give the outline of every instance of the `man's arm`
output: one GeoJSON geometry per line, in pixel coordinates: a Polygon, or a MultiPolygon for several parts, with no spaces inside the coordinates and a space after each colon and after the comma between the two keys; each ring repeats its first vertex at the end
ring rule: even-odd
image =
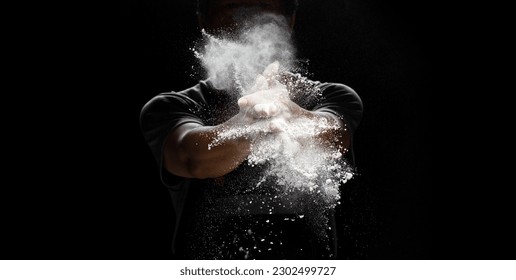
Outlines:
{"type": "Polygon", "coordinates": [[[232,139],[226,139],[216,145],[212,145],[221,131],[229,129],[262,124],[261,128],[263,133],[279,133],[284,129],[283,125],[287,125],[294,120],[302,118],[318,122],[324,118],[332,129],[327,129],[314,136],[318,138],[322,144],[335,147],[345,154],[350,144],[350,134],[345,125],[337,116],[326,112],[314,112],[303,109],[293,102],[287,99],[277,99],[272,103],[264,103],[263,94],[259,92],[239,99],[240,113],[221,125],[215,126],[204,126],[192,123],[183,124],[170,133],[165,142],[164,151],[164,166],[168,172],[182,177],[203,179],[222,176],[232,171],[240,165],[250,153],[251,139],[245,135],[232,139]],[[277,116],[288,117],[285,122],[276,122],[277,116]],[[263,129],[263,123],[267,124],[267,129],[263,129]]]}
{"type": "Polygon", "coordinates": [[[316,136],[323,145],[338,148],[343,155],[347,153],[349,150],[351,142],[351,134],[347,127],[347,124],[336,115],[326,112],[317,112],[307,111],[310,116],[307,117],[310,118],[319,120],[323,118],[336,129],[328,129],[323,131],[316,136]]]}
{"type": "MultiPolygon", "coordinates": [[[[327,112],[310,111],[302,108],[290,99],[286,87],[271,78],[278,71],[279,65],[275,62],[267,67],[263,75],[258,75],[254,85],[250,91],[254,92],[246,95],[238,100],[239,113],[224,123],[216,126],[203,126],[199,124],[187,123],[180,126],[170,133],[165,141],[164,152],[164,166],[168,172],[182,177],[198,179],[220,177],[234,170],[244,161],[251,151],[251,142],[256,134],[239,133],[239,137],[225,139],[214,144],[220,133],[232,129],[256,132],[261,134],[276,133],[281,133],[289,128],[292,124],[306,121],[314,123],[314,127],[324,122],[328,128],[320,130],[309,137],[318,139],[321,144],[333,148],[338,148],[343,155],[348,151],[351,141],[351,135],[345,124],[337,115],[327,112]]],[[[302,138],[298,140],[303,144],[302,138]]]]}
{"type": "Polygon", "coordinates": [[[210,146],[214,141],[219,133],[228,126],[232,122],[214,126],[202,126],[198,124],[188,123],[180,126],[169,134],[164,145],[164,166],[167,171],[178,176],[189,178],[196,178],[200,179],[220,177],[232,171],[243,162],[250,152],[250,141],[243,137],[237,139],[227,140],[215,146],[210,146]]]}

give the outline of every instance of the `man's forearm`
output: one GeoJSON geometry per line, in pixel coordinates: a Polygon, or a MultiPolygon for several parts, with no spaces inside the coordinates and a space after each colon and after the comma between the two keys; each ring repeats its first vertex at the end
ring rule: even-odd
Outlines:
{"type": "MultiPolygon", "coordinates": [[[[169,135],[166,141],[164,149],[164,166],[171,173],[182,177],[203,179],[223,176],[237,168],[246,158],[250,152],[251,140],[244,136],[226,139],[219,141],[214,145],[215,141],[221,132],[227,129],[240,127],[243,116],[236,116],[225,123],[217,126],[203,126],[196,124],[184,124],[169,135]]],[[[333,114],[325,112],[311,112],[298,107],[291,111],[296,117],[289,120],[283,124],[288,126],[295,118],[308,119],[327,124],[318,132],[310,137],[316,137],[322,145],[339,149],[342,154],[346,153],[350,144],[350,134],[346,127],[345,123],[333,114]]],[[[278,126],[276,133],[280,132],[282,128],[278,126]]],[[[273,128],[269,133],[275,133],[273,128]]],[[[271,118],[271,125],[275,118],[271,118]]]]}
{"type": "Polygon", "coordinates": [[[216,138],[223,126],[203,126],[186,124],[169,135],[164,148],[164,161],[166,169],[170,172],[179,176],[198,179],[219,177],[231,172],[243,162],[249,153],[250,145],[248,140],[242,137],[237,139],[226,140],[214,146],[211,146],[216,138]]]}
{"type": "Polygon", "coordinates": [[[326,146],[330,146],[338,149],[343,154],[347,153],[351,142],[351,136],[350,132],[347,128],[347,124],[337,116],[334,114],[327,112],[312,111],[301,109],[298,115],[313,121],[318,124],[324,123],[325,124],[317,134],[313,135],[321,144],[326,146]]]}

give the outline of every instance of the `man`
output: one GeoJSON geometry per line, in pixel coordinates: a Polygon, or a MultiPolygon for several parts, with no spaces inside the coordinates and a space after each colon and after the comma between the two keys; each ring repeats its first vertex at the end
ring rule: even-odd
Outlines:
{"type": "MultiPolygon", "coordinates": [[[[362,104],[357,94],[349,87],[339,84],[308,82],[310,90],[317,91],[321,97],[314,103],[306,102],[292,94],[294,90],[291,82],[299,76],[283,73],[278,62],[271,62],[242,96],[236,96],[230,88],[219,89],[211,80],[201,81],[195,86],[184,91],[160,94],[146,104],[141,112],[141,125],[143,133],[159,164],[163,183],[170,189],[177,219],[174,240],[174,251],[180,259],[319,259],[336,257],[335,221],[331,210],[314,201],[321,198],[320,193],[280,188],[287,184],[270,179],[277,176],[262,176],[269,165],[254,162],[257,146],[272,139],[283,138],[283,146],[293,142],[297,143],[296,154],[308,153],[313,144],[336,148],[352,165],[352,135],[361,118],[362,104]],[[286,133],[299,119],[303,123],[327,124],[331,129],[319,129],[306,139],[286,139],[286,133]],[[239,131],[231,137],[220,137],[229,131],[239,131]]],[[[289,0],[199,0],[198,11],[199,24],[209,34],[222,37],[231,35],[252,16],[264,14],[282,17],[290,32],[294,26],[297,1],[289,0]]]]}

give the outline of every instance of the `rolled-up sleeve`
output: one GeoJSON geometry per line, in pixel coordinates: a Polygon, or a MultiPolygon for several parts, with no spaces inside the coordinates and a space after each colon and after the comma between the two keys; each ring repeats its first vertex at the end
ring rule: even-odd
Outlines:
{"type": "Polygon", "coordinates": [[[166,186],[172,188],[184,179],[174,175],[165,170],[163,164],[163,150],[165,141],[169,133],[178,127],[186,123],[196,123],[204,126],[202,119],[194,112],[199,111],[199,104],[189,97],[180,93],[170,92],[172,93],[163,93],[153,98],[147,103],[143,107],[140,114],[140,125],[143,135],[149,146],[159,166],[161,179],[166,186]]]}
{"type": "Polygon", "coordinates": [[[338,116],[346,122],[348,130],[353,134],[358,126],[361,120],[363,112],[363,104],[358,94],[351,88],[343,84],[333,83],[324,83],[319,85],[321,92],[321,102],[312,109],[313,111],[326,112],[334,114],[338,116]]]}

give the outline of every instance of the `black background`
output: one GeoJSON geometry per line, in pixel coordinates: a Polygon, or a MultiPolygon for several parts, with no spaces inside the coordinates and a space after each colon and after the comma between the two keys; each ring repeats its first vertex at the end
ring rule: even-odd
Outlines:
{"type": "MultiPolygon", "coordinates": [[[[39,40],[41,61],[28,59],[40,78],[31,80],[42,94],[29,95],[33,103],[26,108],[14,102],[17,112],[37,112],[10,133],[14,136],[29,132],[30,137],[24,137],[11,163],[17,170],[2,199],[4,240],[0,253],[1,259],[174,259],[170,247],[174,222],[174,215],[168,192],[159,180],[157,166],[139,130],[139,112],[149,99],[161,92],[184,89],[194,84],[199,77],[194,57],[189,49],[199,36],[195,14],[195,1],[120,0],[112,12],[99,5],[69,8],[66,19],[91,9],[77,27],[66,28],[66,21],[52,22],[53,36],[43,32],[39,40]]],[[[301,0],[294,34],[300,57],[309,59],[308,67],[313,79],[347,84],[357,91],[364,103],[364,116],[354,138],[358,177],[342,194],[346,201],[340,209],[344,228],[342,257],[354,259],[497,259],[512,258],[509,223],[505,218],[508,208],[485,209],[493,204],[490,196],[471,185],[468,179],[479,173],[479,177],[487,177],[481,163],[463,173],[456,171],[464,158],[448,146],[462,145],[447,128],[453,122],[448,105],[456,98],[452,94],[457,88],[447,77],[453,64],[442,64],[455,59],[449,32],[445,32],[442,6],[404,1],[323,1],[301,0]]],[[[487,188],[490,182],[480,182],[487,188]]]]}

